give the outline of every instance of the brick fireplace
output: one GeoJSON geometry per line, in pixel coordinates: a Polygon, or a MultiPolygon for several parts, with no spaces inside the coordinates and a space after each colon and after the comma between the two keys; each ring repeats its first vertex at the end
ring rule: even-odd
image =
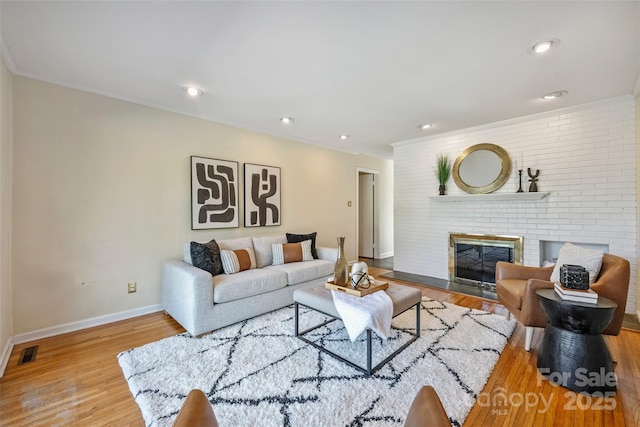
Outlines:
{"type": "Polygon", "coordinates": [[[483,126],[417,140],[394,144],[394,270],[449,280],[449,232],[523,237],[522,264],[538,266],[555,258],[553,251],[565,241],[581,245],[595,245],[613,254],[626,258],[631,263],[631,278],[626,313],[636,313],[636,297],[638,242],[636,115],[634,98],[629,96],[483,126]],[[508,151],[514,163],[510,179],[503,187],[488,195],[467,195],[452,182],[447,184],[447,195],[459,197],[438,196],[438,183],[432,169],[438,153],[447,153],[453,159],[470,146],[488,142],[496,144],[508,151]],[[526,168],[540,171],[538,190],[549,194],[540,200],[522,200],[513,196],[518,188],[518,169],[524,167],[523,186],[525,193],[529,187],[526,168]]]}

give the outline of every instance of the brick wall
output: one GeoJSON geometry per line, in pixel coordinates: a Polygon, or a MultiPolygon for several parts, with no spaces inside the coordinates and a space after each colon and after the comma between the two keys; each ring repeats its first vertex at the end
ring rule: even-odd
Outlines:
{"type": "MultiPolygon", "coordinates": [[[[631,264],[631,283],[626,312],[636,313],[637,245],[637,214],[636,107],[634,97],[628,96],[493,124],[420,140],[394,144],[394,195],[395,213],[394,266],[396,270],[446,279],[448,275],[447,254],[449,232],[515,235],[524,235],[524,265],[541,265],[541,245],[545,242],[567,242],[606,245],[609,252],[627,258],[631,264]],[[436,155],[445,152],[453,159],[466,148],[479,143],[494,143],[508,150],[514,164],[524,162],[523,187],[527,191],[526,168],[541,169],[537,188],[541,192],[550,192],[549,196],[539,201],[513,201],[479,200],[456,202],[433,201],[429,197],[438,195],[438,184],[433,171],[436,155]]],[[[513,171],[509,181],[494,193],[514,193],[517,189],[517,172],[513,171]]],[[[447,195],[464,194],[451,180],[447,186],[447,195]]]]}

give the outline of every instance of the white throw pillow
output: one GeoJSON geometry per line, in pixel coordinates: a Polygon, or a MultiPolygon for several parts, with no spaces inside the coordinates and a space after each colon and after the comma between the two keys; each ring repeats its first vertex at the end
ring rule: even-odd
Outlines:
{"type": "Polygon", "coordinates": [[[280,265],[291,262],[311,261],[314,259],[312,255],[311,248],[312,240],[306,240],[299,243],[271,244],[273,255],[273,265],[280,265]]]}
{"type": "Polygon", "coordinates": [[[579,265],[585,268],[589,274],[589,286],[596,281],[600,271],[604,252],[600,250],[590,249],[577,246],[570,243],[566,243],[561,248],[559,252],[557,261],[554,267],[550,280],[553,282],[560,282],[560,269],[562,265],[568,264],[579,265]]]}
{"type": "Polygon", "coordinates": [[[282,235],[252,237],[253,247],[256,258],[257,268],[262,268],[272,264],[272,251],[271,244],[276,244],[287,243],[286,237],[283,233],[282,235]]]}

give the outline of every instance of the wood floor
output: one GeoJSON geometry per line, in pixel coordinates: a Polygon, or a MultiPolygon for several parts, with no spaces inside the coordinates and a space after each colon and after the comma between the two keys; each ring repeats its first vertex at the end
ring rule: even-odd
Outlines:
{"type": "MultiPolygon", "coordinates": [[[[0,381],[0,426],[56,426],[83,425],[144,426],[141,413],[129,391],[116,358],[119,352],[185,331],[174,320],[160,312],[128,320],[17,346],[13,350],[5,375],[0,381]],[[35,344],[39,346],[36,361],[18,366],[21,349],[35,344]]],[[[618,378],[618,393],[612,399],[599,399],[582,396],[551,384],[539,375],[536,368],[536,357],[542,334],[541,330],[535,332],[531,353],[524,351],[524,327],[518,325],[481,394],[463,426],[640,426],[640,333],[627,330],[609,340],[612,356],[616,362],[615,370],[618,378]]],[[[418,286],[426,297],[504,315],[504,308],[495,302],[425,287],[418,286]]],[[[372,268],[370,273],[377,275],[388,271],[372,268]]]]}

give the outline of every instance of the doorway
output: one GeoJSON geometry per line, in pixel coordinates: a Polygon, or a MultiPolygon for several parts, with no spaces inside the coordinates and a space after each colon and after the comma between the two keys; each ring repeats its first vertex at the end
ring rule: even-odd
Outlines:
{"type": "Polygon", "coordinates": [[[358,226],[357,230],[358,240],[358,257],[373,259],[376,253],[376,239],[375,190],[376,171],[367,171],[359,169],[358,174],[357,220],[358,226]]]}

